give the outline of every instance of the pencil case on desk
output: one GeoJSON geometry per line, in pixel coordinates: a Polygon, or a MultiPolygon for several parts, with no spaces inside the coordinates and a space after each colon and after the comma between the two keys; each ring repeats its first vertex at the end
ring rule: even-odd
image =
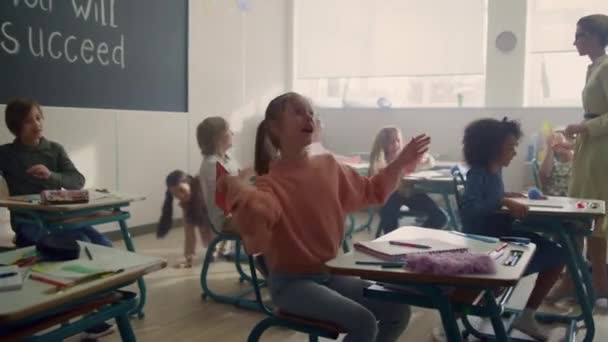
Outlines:
{"type": "Polygon", "coordinates": [[[46,190],[41,192],[41,202],[44,204],[70,204],[89,203],[89,194],[88,190],[46,190]]]}
{"type": "Polygon", "coordinates": [[[78,259],[80,255],[80,246],[75,238],[58,235],[46,235],[39,240],[36,245],[36,248],[42,260],[47,261],[61,261],[78,259]]]}

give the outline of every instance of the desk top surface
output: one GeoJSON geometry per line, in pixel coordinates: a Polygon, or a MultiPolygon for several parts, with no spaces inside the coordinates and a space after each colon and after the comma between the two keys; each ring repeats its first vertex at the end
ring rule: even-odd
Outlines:
{"type": "MultiPolygon", "coordinates": [[[[502,256],[496,259],[496,266],[497,272],[493,274],[440,275],[415,273],[405,269],[382,268],[378,266],[360,265],[356,261],[380,261],[375,258],[359,251],[341,255],[327,263],[331,273],[354,276],[379,281],[402,281],[440,284],[445,285],[474,285],[494,287],[499,286],[514,286],[522,276],[537,247],[533,244],[526,246],[520,246],[509,244],[502,256]],[[502,264],[509,255],[511,250],[520,250],[524,252],[518,263],[514,266],[506,266],[502,264]]],[[[379,238],[378,241],[395,240],[409,240],[430,238],[456,245],[466,246],[473,253],[492,252],[502,243],[490,243],[472,239],[451,233],[449,231],[407,226],[400,228],[379,238]]]]}
{"type": "MultiPolygon", "coordinates": [[[[596,217],[605,215],[605,202],[600,200],[581,199],[565,197],[548,197],[547,199],[539,200],[533,200],[526,198],[514,198],[512,199],[528,206],[530,215],[562,216],[583,217],[596,217]]],[[[506,212],[507,208],[502,208],[501,211],[506,212]]]]}
{"type": "Polygon", "coordinates": [[[89,202],[85,203],[71,204],[55,204],[51,205],[41,204],[39,195],[30,195],[9,197],[4,199],[0,199],[0,207],[5,207],[9,209],[26,209],[40,211],[47,211],[51,212],[62,211],[74,211],[86,209],[92,209],[98,207],[103,207],[145,200],[144,196],[114,192],[100,192],[96,190],[90,190],[89,195],[89,202]]]}
{"type": "MultiPolygon", "coordinates": [[[[166,261],[160,257],[145,256],[119,249],[79,242],[81,246],[80,259],[60,263],[81,263],[85,265],[91,265],[106,270],[124,270],[116,274],[80,284],[59,292],[50,294],[46,292],[52,290],[54,286],[25,277],[22,288],[18,290],[0,292],[0,323],[19,320],[85,297],[109,290],[115,287],[135,280],[143,275],[166,267],[166,261]],[[93,260],[88,259],[84,250],[85,245],[93,256],[93,260]]],[[[34,247],[29,247],[6,252],[0,254],[0,263],[9,264],[21,258],[27,253],[33,251],[34,247]]],[[[20,268],[22,275],[33,274],[24,268],[20,268]]]]}

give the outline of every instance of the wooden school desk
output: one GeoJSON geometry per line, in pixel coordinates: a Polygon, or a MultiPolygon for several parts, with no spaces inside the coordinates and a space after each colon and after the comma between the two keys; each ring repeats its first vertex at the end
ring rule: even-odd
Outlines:
{"type": "MultiPolygon", "coordinates": [[[[125,221],[130,218],[129,212],[125,210],[132,202],[145,200],[145,197],[104,191],[90,190],[90,202],[81,204],[70,204],[46,205],[40,204],[40,195],[14,196],[0,200],[0,207],[5,207],[13,213],[19,215],[15,218],[16,222],[35,224],[44,230],[51,231],[66,230],[114,222],[118,222],[121,234],[128,251],[136,251],[125,221]]],[[[146,297],[146,290],[144,280],[140,278],[138,285],[140,292],[137,309],[134,313],[137,313],[140,318],[144,317],[143,309],[146,297]]]]}
{"type": "MultiPolygon", "coordinates": [[[[551,235],[564,249],[567,256],[567,267],[574,283],[578,301],[581,307],[582,314],[576,317],[548,314],[540,314],[536,317],[550,321],[558,321],[568,324],[567,337],[569,341],[575,341],[576,323],[581,320],[585,322],[586,332],[584,341],[588,342],[593,341],[595,330],[592,310],[594,305],[595,299],[589,273],[581,251],[576,242],[576,237],[592,235],[592,220],[605,215],[605,201],[590,200],[561,197],[550,197],[545,200],[531,200],[524,198],[514,200],[529,206],[529,212],[527,217],[521,221],[517,221],[514,225],[515,229],[545,233],[551,235]]],[[[506,208],[502,208],[501,212],[507,212],[506,208]]]]}
{"type": "MultiPolygon", "coordinates": [[[[25,277],[22,289],[0,293],[0,340],[6,341],[26,339],[24,341],[58,341],[77,334],[94,325],[115,318],[123,341],[135,341],[128,316],[137,304],[135,294],[117,290],[134,282],[146,274],[166,267],[166,261],[160,258],[140,255],[130,252],[82,242],[78,242],[81,246],[80,261],[107,270],[124,270],[119,273],[80,284],[56,293],[47,293],[53,286],[25,277]],[[88,248],[93,258],[90,262],[84,250],[84,245],[88,248]],[[68,323],[67,317],[76,318],[85,315],[81,318],[68,323]],[[42,330],[46,331],[38,336],[32,335],[42,330]],[[74,311],[77,315],[67,316],[74,311]],[[50,331],[46,327],[56,327],[50,331]],[[96,303],[106,304],[95,306],[96,303]]],[[[29,247],[0,253],[0,263],[10,264],[23,257],[25,253],[33,251],[35,247],[29,247]]],[[[32,274],[27,270],[21,268],[22,274],[32,274]]]]}
{"type": "MultiPolygon", "coordinates": [[[[439,275],[414,273],[404,269],[384,268],[378,266],[358,265],[356,261],[379,261],[368,255],[357,251],[353,253],[342,255],[327,263],[330,273],[341,275],[355,276],[394,286],[406,286],[409,291],[392,291],[377,285],[364,290],[366,297],[404,303],[439,310],[446,335],[450,342],[462,340],[455,312],[461,312],[472,316],[490,317],[499,341],[507,341],[507,332],[501,319],[502,303],[497,301],[494,292],[497,288],[506,287],[509,293],[518,283],[536,249],[534,243],[527,246],[509,245],[502,256],[496,259],[497,274],[487,275],[439,275]],[[462,303],[452,300],[446,288],[466,288],[480,291],[482,299],[473,303],[462,303]],[[520,250],[524,252],[518,263],[513,266],[502,265],[512,250],[520,250]]],[[[470,252],[487,252],[495,250],[500,244],[496,242],[486,242],[457,235],[444,230],[437,230],[418,227],[402,227],[378,239],[379,240],[408,240],[424,238],[430,238],[468,247],[470,252]]]]}

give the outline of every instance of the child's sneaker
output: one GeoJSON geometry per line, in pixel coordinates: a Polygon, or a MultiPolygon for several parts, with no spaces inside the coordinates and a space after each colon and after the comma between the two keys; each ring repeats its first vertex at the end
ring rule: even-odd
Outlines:
{"type": "Polygon", "coordinates": [[[114,326],[110,324],[104,322],[104,323],[99,324],[85,330],[81,337],[81,341],[93,341],[98,339],[98,338],[112,334],[114,331],[114,326]]]}

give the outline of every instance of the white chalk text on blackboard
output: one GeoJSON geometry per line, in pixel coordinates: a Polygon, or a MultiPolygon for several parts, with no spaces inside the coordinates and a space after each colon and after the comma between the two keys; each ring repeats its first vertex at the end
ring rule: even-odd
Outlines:
{"type": "MultiPolygon", "coordinates": [[[[0,22],[0,52],[12,55],[17,55],[21,53],[28,53],[37,58],[49,58],[53,60],[62,60],[72,63],[98,64],[102,66],[117,66],[123,69],[126,67],[125,56],[125,39],[124,34],[117,33],[114,41],[94,41],[90,38],[80,37],[72,33],[67,33],[55,30],[46,30],[41,27],[36,27],[28,25],[23,28],[22,24],[9,21],[0,22]],[[27,42],[20,41],[17,37],[17,30],[26,30],[27,42]]],[[[83,21],[88,24],[106,27],[110,30],[115,30],[119,28],[116,19],[116,0],[70,0],[75,20],[83,21]]],[[[37,10],[52,15],[55,9],[53,0],[12,0],[15,10],[37,10]]]]}

